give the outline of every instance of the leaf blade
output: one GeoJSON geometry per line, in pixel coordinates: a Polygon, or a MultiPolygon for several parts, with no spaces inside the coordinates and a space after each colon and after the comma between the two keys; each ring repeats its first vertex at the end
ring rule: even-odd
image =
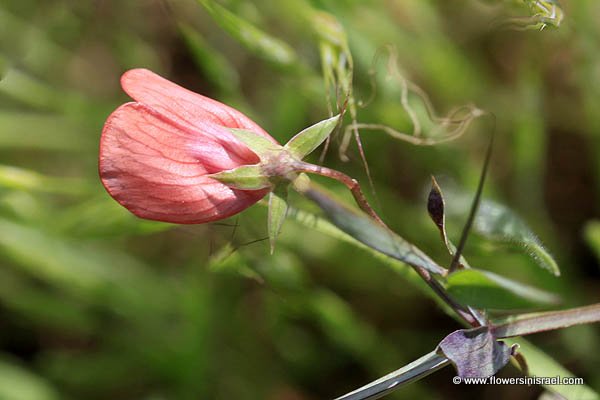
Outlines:
{"type": "Polygon", "coordinates": [[[466,305],[488,309],[509,309],[528,308],[540,304],[554,304],[558,301],[558,297],[553,294],[547,292],[519,282],[514,281],[493,273],[476,269],[469,269],[455,272],[448,277],[446,287],[449,293],[462,303],[466,305]]]}
{"type": "Polygon", "coordinates": [[[415,246],[366,215],[351,209],[322,190],[311,184],[309,189],[303,190],[303,194],[318,205],[336,227],[348,234],[358,241],[379,252],[415,267],[419,267],[437,275],[444,275],[447,271],[415,246]]]}
{"type": "MultiPolygon", "coordinates": [[[[480,235],[489,240],[500,243],[512,244],[517,246],[528,254],[536,263],[540,267],[550,272],[555,276],[560,276],[560,270],[558,265],[550,253],[541,242],[537,236],[521,218],[517,214],[507,207],[499,203],[489,200],[482,200],[473,225],[473,230],[480,235]]],[[[467,196],[454,190],[446,191],[449,199],[447,203],[447,215],[457,216],[462,214],[463,208],[468,201],[467,196]]]]}

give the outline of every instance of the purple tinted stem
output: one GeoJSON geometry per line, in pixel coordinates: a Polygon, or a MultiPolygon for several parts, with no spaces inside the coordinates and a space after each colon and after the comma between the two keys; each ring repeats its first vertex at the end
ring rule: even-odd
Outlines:
{"type": "Polygon", "coordinates": [[[546,331],[564,328],[575,325],[600,322],[600,304],[590,305],[566,310],[527,314],[511,318],[499,324],[493,326],[492,330],[496,338],[503,338],[521,336],[546,331]]]}

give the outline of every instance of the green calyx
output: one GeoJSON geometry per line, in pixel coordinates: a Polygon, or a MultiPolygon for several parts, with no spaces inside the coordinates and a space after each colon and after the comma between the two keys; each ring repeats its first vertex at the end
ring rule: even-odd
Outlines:
{"type": "Polygon", "coordinates": [[[234,136],[256,154],[261,159],[258,164],[241,166],[233,169],[220,172],[208,176],[236,189],[245,190],[259,190],[267,188],[274,188],[284,182],[292,182],[298,175],[296,170],[301,160],[311,153],[325,141],[339,122],[339,115],[322,121],[296,134],[284,147],[252,131],[239,129],[230,129],[234,136]]]}
{"type": "Polygon", "coordinates": [[[209,175],[208,177],[215,179],[232,188],[240,190],[255,190],[270,189],[269,200],[268,229],[271,249],[273,253],[276,239],[284,222],[288,207],[287,200],[287,194],[290,183],[298,178],[302,159],[311,153],[327,139],[339,122],[340,115],[336,115],[305,129],[290,139],[288,143],[282,146],[252,131],[237,129],[230,129],[233,135],[260,158],[260,162],[253,165],[245,165],[232,169],[209,175]]]}

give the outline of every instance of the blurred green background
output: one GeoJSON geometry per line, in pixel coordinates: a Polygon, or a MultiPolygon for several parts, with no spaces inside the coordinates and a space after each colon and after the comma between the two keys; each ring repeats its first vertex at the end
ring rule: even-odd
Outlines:
{"type": "MultiPolygon", "coordinates": [[[[147,67],[184,86],[242,109],[281,142],[329,114],[319,49],[326,40],[327,20],[310,19],[314,10],[326,11],[345,29],[354,64],[354,92],[359,122],[384,123],[406,132],[412,128],[400,102],[401,86],[381,61],[371,76],[374,55],[388,44],[397,47],[399,72],[425,89],[440,114],[470,102],[497,115],[497,137],[485,196],[509,206],[528,223],[556,258],[563,274],[557,279],[517,248],[472,235],[466,250],[470,263],[559,294],[562,308],[598,302],[600,242],[600,4],[595,0],[560,1],[566,15],[560,28],[526,29],[531,11],[519,1],[359,0],[222,1],[223,8],[208,0],[78,1],[3,0],[0,5],[0,356],[0,399],[249,399],[294,400],[333,398],[430,352],[445,335],[460,327],[401,269],[393,270],[365,251],[290,220],[285,225],[274,255],[268,255],[265,208],[258,205],[224,222],[197,226],[177,226],[136,219],[107,195],[97,176],[98,141],[104,120],[113,109],[128,100],[119,87],[119,76],[130,67],[147,67]]],[[[361,135],[378,200],[367,190],[389,225],[445,266],[450,262],[434,225],[427,219],[426,200],[430,174],[471,194],[477,181],[491,124],[479,119],[459,140],[432,147],[419,147],[371,130],[361,135]]],[[[535,335],[529,339],[593,388],[600,388],[600,336],[597,324],[535,335]]],[[[447,368],[388,397],[394,399],[508,398],[537,399],[543,391],[537,386],[452,386],[453,369],[447,368]]],[[[347,163],[338,156],[341,134],[335,135],[324,163],[368,183],[355,143],[350,146],[347,163]]],[[[457,240],[463,218],[448,220],[451,236],[457,240]]],[[[315,211],[304,199],[292,195],[293,207],[315,211]]],[[[350,199],[338,184],[327,183],[331,189],[350,199]]],[[[500,375],[519,375],[510,365],[500,375]]]]}

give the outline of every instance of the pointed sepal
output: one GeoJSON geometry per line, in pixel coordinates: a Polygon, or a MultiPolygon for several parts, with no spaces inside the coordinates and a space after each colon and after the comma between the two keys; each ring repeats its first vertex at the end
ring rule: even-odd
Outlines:
{"type": "Polygon", "coordinates": [[[283,147],[252,131],[241,129],[230,128],[229,131],[239,140],[263,160],[275,152],[281,151],[283,147]]]}
{"type": "Polygon", "coordinates": [[[288,184],[278,186],[269,194],[268,213],[268,233],[269,237],[271,254],[273,254],[277,237],[280,232],[288,210],[287,198],[288,190],[288,184]]]}
{"type": "Polygon", "coordinates": [[[228,186],[234,189],[245,190],[258,190],[268,188],[272,186],[272,184],[268,176],[265,175],[260,164],[254,165],[245,165],[229,170],[222,171],[218,173],[207,175],[209,178],[215,179],[228,186]]]}
{"type": "Polygon", "coordinates": [[[324,142],[338,124],[340,116],[339,114],[335,116],[317,123],[305,129],[294,136],[284,147],[287,150],[295,157],[301,160],[313,151],[324,142]]]}

